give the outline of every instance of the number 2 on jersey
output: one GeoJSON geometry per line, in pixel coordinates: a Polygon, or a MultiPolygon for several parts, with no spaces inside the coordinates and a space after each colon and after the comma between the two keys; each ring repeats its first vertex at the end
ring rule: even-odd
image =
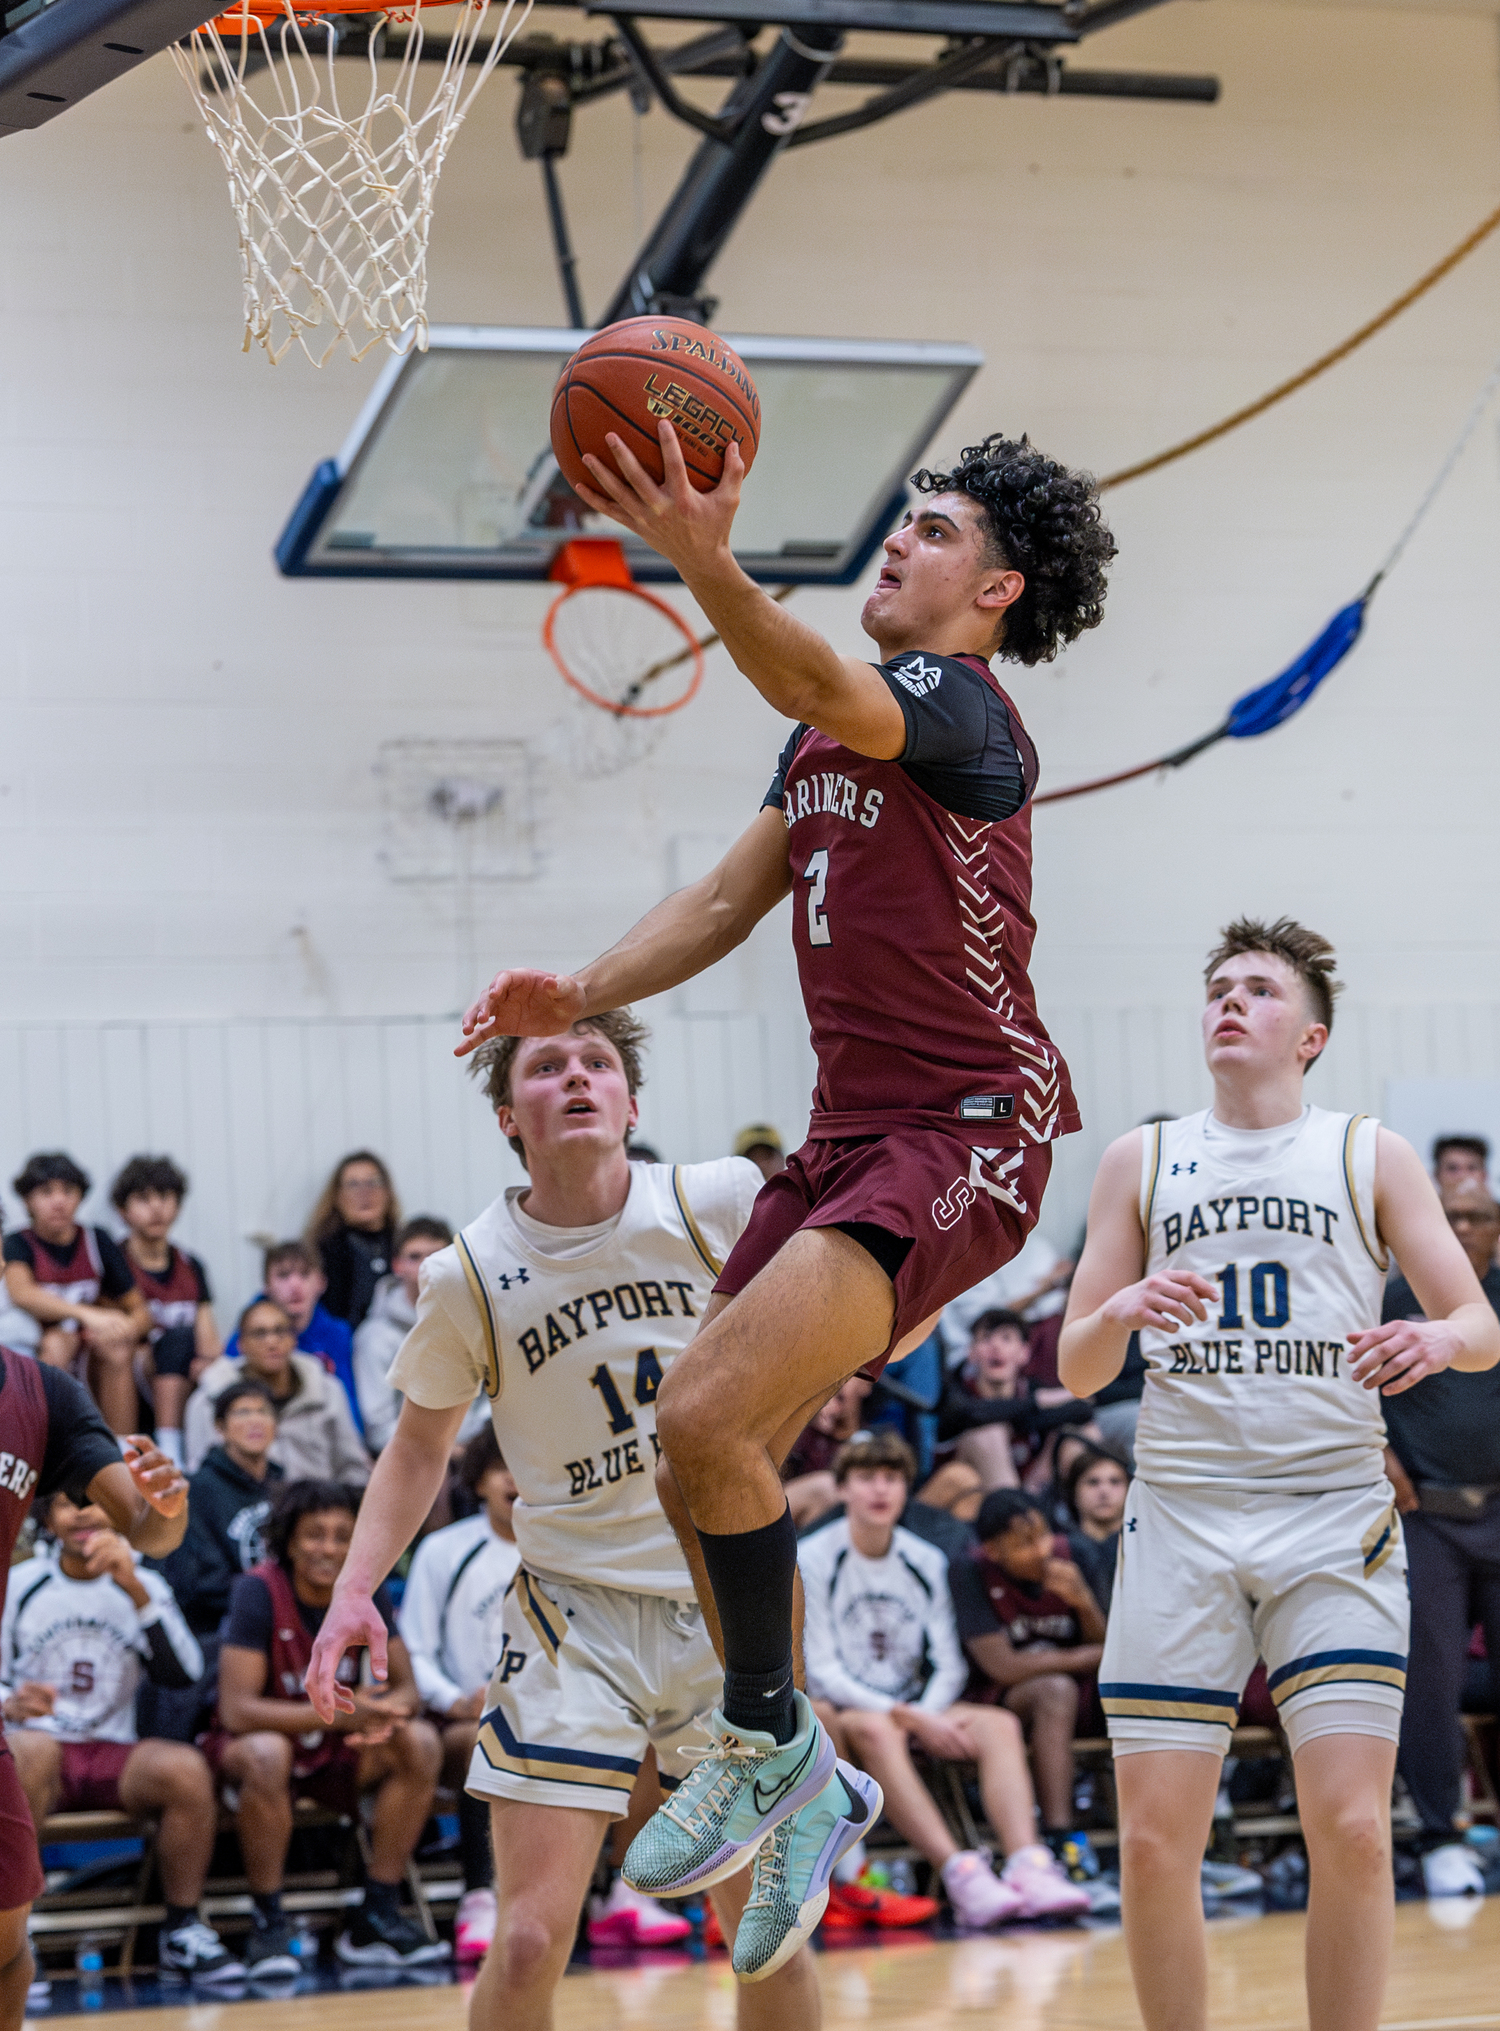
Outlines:
{"type": "MultiPolygon", "coordinates": [[[[617,1436],[635,1429],[635,1418],[624,1402],[606,1363],[601,1362],[589,1377],[590,1385],[598,1391],[608,1417],[610,1434],[617,1436]]],[[[634,1389],[636,1407],[643,1407],[655,1402],[663,1372],[654,1348],[645,1348],[637,1354],[634,1389]]]]}
{"type": "Polygon", "coordinates": [[[825,848],[816,851],[809,858],[802,877],[811,884],[807,906],[809,942],[814,945],[831,945],[831,933],[824,908],[829,867],[829,850],[825,848]]]}

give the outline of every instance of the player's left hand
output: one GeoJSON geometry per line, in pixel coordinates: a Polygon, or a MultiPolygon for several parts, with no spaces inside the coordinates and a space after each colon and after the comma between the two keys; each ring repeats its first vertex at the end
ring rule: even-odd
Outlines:
{"type": "Polygon", "coordinates": [[[150,1506],[164,1517],[174,1518],[184,1513],[188,1500],[188,1482],[167,1454],[159,1450],[152,1439],[139,1433],[123,1437],[120,1442],[124,1461],[139,1493],[150,1506]]]}
{"type": "Polygon", "coordinates": [[[691,485],[677,432],[665,418],[659,425],[664,467],[663,484],[655,483],[619,436],[611,432],[605,437],[618,471],[589,453],[583,459],[598,485],[577,490],[587,506],[625,525],[675,565],[685,579],[728,556],[732,523],[739,504],[745,464],[733,439],[726,448],[722,477],[715,487],[702,493],[691,485]]]}
{"type": "Polygon", "coordinates": [[[1462,1337],[1447,1321],[1396,1320],[1370,1330],[1352,1332],[1346,1337],[1353,1358],[1349,1365],[1349,1375],[1367,1389],[1379,1389],[1382,1395],[1401,1394],[1429,1375],[1443,1371],[1466,1350],[1462,1337]]]}

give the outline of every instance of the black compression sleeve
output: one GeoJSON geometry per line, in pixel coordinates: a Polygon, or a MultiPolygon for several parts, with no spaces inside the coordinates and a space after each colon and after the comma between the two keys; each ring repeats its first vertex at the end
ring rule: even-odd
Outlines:
{"type": "Polygon", "coordinates": [[[903,714],[908,742],[899,764],[915,783],[944,808],[963,816],[994,822],[1013,816],[1029,795],[1028,769],[1005,703],[977,668],[957,658],[932,656],[912,652],[877,667],[903,714]]]}
{"type": "Polygon", "coordinates": [[[774,808],[781,811],[784,807],[785,781],[800,742],[809,729],[806,723],[799,723],[794,729],[779,756],[776,771],[760,808],[774,808]]]}
{"type": "Polygon", "coordinates": [[[146,1675],[152,1684],[167,1689],[183,1690],[196,1682],[186,1669],[173,1646],[163,1622],[159,1619],[144,1630],[148,1646],[148,1655],[145,1664],[146,1675]]]}
{"type": "Polygon", "coordinates": [[[47,1444],[35,1494],[43,1499],[60,1490],[80,1506],[86,1501],[88,1485],[103,1468],[122,1459],[120,1447],[89,1393],[70,1374],[42,1363],[38,1368],[48,1412],[47,1444]]]}

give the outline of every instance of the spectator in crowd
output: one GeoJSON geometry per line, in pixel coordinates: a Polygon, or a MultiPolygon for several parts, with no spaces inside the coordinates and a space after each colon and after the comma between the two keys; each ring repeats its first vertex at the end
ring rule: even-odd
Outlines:
{"type": "MultiPolygon", "coordinates": [[[[898,1524],[915,1472],[915,1456],[895,1433],[863,1434],[839,1450],[834,1472],[845,1506],[845,1517],[804,1540],[798,1552],[805,1598],[804,1647],[808,1692],[841,1753],[877,1778],[885,1795],[885,1814],[938,1872],[959,1923],[981,1927],[1012,1919],[1084,1913],[1090,1900],[1066,1880],[1049,1850],[1035,1840],[1035,1806],[1020,1727],[1011,1712],[961,1702],[968,1671],[956,1630],[945,1557],[898,1524]],[[977,1763],[986,1812],[1008,1858],[999,1877],[979,1850],[960,1850],[914,1766],[913,1743],[932,1759],[977,1763]]],[[[867,1912],[876,1924],[919,1922],[936,1909],[928,1902],[916,1917],[859,1885],[834,1883],[830,1906],[867,1912]]]]}
{"type": "Polygon", "coordinates": [[[663,1160],[657,1149],[647,1141],[630,1140],[625,1148],[628,1161],[649,1164],[660,1164],[663,1160]]]}
{"type": "Polygon", "coordinates": [[[501,1624],[504,1599],[520,1563],[511,1520],[517,1485],[506,1467],[489,1419],[464,1451],[460,1478],[482,1503],[479,1513],[423,1537],[411,1561],[398,1624],[410,1657],[416,1685],[429,1712],[440,1718],[444,1782],[459,1793],[460,1841],[465,1890],[455,1920],[455,1950],[460,1960],[482,1957],[493,1937],[496,1915],[487,1803],[463,1790],[489,1683],[503,1646],[501,1624]]]}
{"type": "Polygon", "coordinates": [[[1107,1618],[1110,1609],[1119,1542],[1130,1478],[1124,1461],[1110,1451],[1090,1445],[1082,1448],[1067,1470],[1064,1484],[1075,1523],[1066,1533],[1071,1556],[1088,1583],[1102,1614],[1107,1618]]]}
{"type": "Polygon", "coordinates": [[[1009,1262],[946,1306],[938,1326],[948,1365],[957,1365],[966,1358],[975,1323],[983,1313],[1001,1310],[1017,1313],[1029,1325],[1065,1310],[1067,1288],[1075,1266],[1034,1228],[1019,1253],[1009,1262]]]}
{"type": "Polygon", "coordinates": [[[43,1519],[55,1542],[12,1575],[0,1632],[0,1679],[8,1689],[4,1701],[5,1731],[39,1836],[46,1817],[57,1811],[119,1810],[161,1820],[158,1857],[167,1914],[160,1936],[160,1964],[195,1980],[239,1979],[246,1971],[197,1913],[214,1842],[215,1812],[212,1779],[203,1755],[185,1743],[137,1739],[135,1705],[143,1682],[185,1689],[202,1673],[202,1656],[165,1579],[142,1566],[127,1540],[112,1529],[102,1508],[53,1494],[43,1519]]]}
{"type": "Polygon", "coordinates": [[[364,1902],[335,1947],[345,1964],[410,1968],[448,1957],[447,1943],[433,1942],[399,1907],[405,1869],[430,1812],[442,1754],[436,1729],[418,1715],[420,1700],[405,1646],[394,1632],[390,1598],[382,1586],[375,1597],[390,1633],[388,1678],[382,1687],[359,1683],[363,1652],[346,1656],[339,1675],[351,1688],[356,1710],[325,1727],[302,1691],[315,1639],[352,1538],[358,1492],[329,1480],[298,1480],[281,1489],[266,1529],[269,1558],[235,1581],[222,1634],[217,1723],[203,1744],[228,1792],[236,1797],[236,1820],[256,1918],[245,1952],[245,1965],[254,1974],[296,1973],[292,1926],[282,1912],[281,1895],[296,1798],[308,1798],[354,1817],[364,1794],[373,1794],[364,1902]]]}
{"type": "Polygon", "coordinates": [[[1433,1175],[1440,1192],[1452,1185],[1474,1182],[1488,1190],[1489,1143],[1482,1135],[1442,1135],[1434,1141],[1432,1148],[1433,1175]]]}
{"type": "Polygon", "coordinates": [[[3,1250],[7,1291],[15,1306],[38,1322],[40,1329],[35,1352],[47,1364],[71,1369],[82,1356],[85,1379],[107,1423],[118,1434],[128,1434],[140,1428],[134,1363],[137,1347],[150,1329],[150,1317],[121,1249],[103,1229],[81,1225],[75,1218],[92,1180],[64,1151],[33,1154],[11,1185],[27,1207],[29,1226],[5,1237],[3,1250]]]}
{"type": "Polygon", "coordinates": [[[111,1200],[126,1226],[123,1254],[151,1319],[148,1361],[157,1445],[180,1467],[182,1463],[182,1416],[194,1379],[221,1354],[222,1344],[214,1316],[207,1273],[200,1259],[174,1246],[169,1237],[189,1187],[186,1176],[169,1157],[142,1155],[128,1160],[111,1185],[111,1200]]]}
{"type": "Polygon", "coordinates": [[[827,1403],[812,1417],[787,1454],[781,1472],[792,1520],[799,1532],[808,1529],[840,1500],[833,1467],[838,1452],[860,1429],[865,1404],[873,1386],[868,1377],[858,1373],[848,1379],[827,1403]]]}
{"type": "Polygon", "coordinates": [[[335,1479],[363,1486],[372,1465],[354,1424],[350,1403],[342,1385],[316,1357],[296,1351],[296,1327],[285,1307],[268,1298],[256,1298],[242,1312],[231,1345],[239,1351],[226,1354],[205,1371],[185,1413],[184,1438],[187,1470],[195,1473],[213,1445],[215,1407],[221,1392],[242,1376],[263,1382],[276,1406],[279,1426],[270,1456],[290,1478],[335,1479]]]}
{"type": "Polygon", "coordinates": [[[325,1305],[328,1312],[355,1330],[367,1315],[379,1281],[390,1269],[402,1213],[389,1172],[381,1159],[366,1149],[346,1155],[335,1168],[309,1220],[305,1239],[318,1256],[326,1282],[325,1305]]]}
{"type": "MultiPolygon", "coordinates": [[[[1420,1388],[1383,1397],[1388,1438],[1387,1466],[1403,1516],[1411,1599],[1411,1624],[1398,1765],[1422,1822],[1418,1845],[1429,1895],[1485,1894],[1476,1851],[1455,1838],[1454,1817],[1459,1805],[1465,1750],[1460,1721],[1471,1629],[1476,1618],[1483,1623],[1491,1677],[1490,1711],[1500,1706],[1500,1368],[1470,1374],[1449,1370],[1427,1377],[1420,1388]]],[[[1442,1206],[1493,1308],[1500,1314],[1500,1273],[1492,1262],[1500,1235],[1500,1210],[1481,1178],[1469,1176],[1442,1188],[1442,1206]]],[[[1382,1322],[1424,1316],[1404,1276],[1387,1285],[1382,1322]]]]}
{"type": "Polygon", "coordinates": [[[1045,1841],[1072,1872],[1091,1873],[1097,1868],[1085,1837],[1073,1834],[1074,1736],[1081,1712],[1087,1732],[1103,1733],[1095,1681],[1105,1632],[1105,1619],[1079,1567],[1064,1555],[1066,1540],[1055,1538],[1037,1498],[1022,1489],[1002,1489],[985,1496],[977,1521],[979,1548],[971,1558],[952,1566],[951,1577],[958,1632],[972,1661],[996,1689],[998,1701],[1018,1716],[1026,1730],[1045,1841]]]}
{"type": "Polygon", "coordinates": [[[1039,1388],[1025,1377],[1029,1348],[1024,1322],[1015,1311],[990,1310],[975,1318],[967,1357],[961,1368],[947,1374],[938,1411],[938,1469],[922,1490],[922,1500],[971,1521],[984,1494],[998,1487],[1041,1486],[1049,1478],[1056,1435],[1069,1426],[1088,1427],[1092,1409],[1061,1386],[1039,1388]]]}
{"type": "MultiPolygon", "coordinates": [[[[336,1377],[345,1391],[357,1428],[360,1422],[353,1362],[353,1331],[345,1321],[332,1315],[321,1301],[327,1284],[317,1255],[304,1241],[288,1240],[268,1247],[263,1260],[263,1290],[258,1294],[279,1304],[292,1319],[297,1335],[297,1352],[317,1358],[327,1372],[336,1377]]],[[[231,1359],[238,1355],[237,1338],[233,1333],[224,1352],[231,1359]]]]}
{"type": "Polygon", "coordinates": [[[189,1523],[184,1542],[161,1567],[190,1626],[207,1653],[210,1643],[217,1653],[217,1636],[235,1579],[265,1558],[264,1529],[285,1476],[283,1468],[271,1457],[277,1436],[277,1403],[265,1381],[244,1371],[219,1392],[212,1404],[216,1440],[189,1481],[189,1523]]]}
{"type": "MultiPolygon", "coordinates": [[[[403,1398],[387,1381],[388,1371],[415,1319],[421,1263],[453,1241],[452,1231],[444,1221],[428,1216],[417,1216],[406,1222],[396,1235],[390,1273],[380,1279],[366,1316],[355,1332],[353,1362],[358,1408],[366,1441],[371,1451],[378,1454],[390,1440],[403,1398]]],[[[488,1409],[481,1398],[478,1405],[480,1416],[487,1422],[488,1409]]]]}
{"type": "Polygon", "coordinates": [[[755,1164],[767,1180],[786,1169],[786,1157],[779,1134],[771,1125],[763,1123],[752,1123],[741,1130],[735,1138],[734,1154],[748,1159],[755,1164]]]}

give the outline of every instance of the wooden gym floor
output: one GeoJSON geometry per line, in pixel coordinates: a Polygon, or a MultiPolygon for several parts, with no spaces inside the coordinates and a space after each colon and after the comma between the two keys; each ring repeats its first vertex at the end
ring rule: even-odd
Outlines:
{"type": "MultiPolygon", "coordinates": [[[[1060,1930],[945,1941],[895,1934],[876,1946],[837,1947],[819,1955],[826,2031],[976,2031],[989,2023],[1008,2031],[1126,2031],[1139,2024],[1119,1932],[1060,1930]]],[[[1500,1898],[1399,1906],[1392,1976],[1381,2026],[1390,2031],[1500,2031],[1500,1898]]],[[[323,1992],[274,2002],[196,2003],[184,2008],[108,2012],[107,2031],[463,2031],[467,2006],[463,1989],[402,1987],[340,1995],[323,1992]]],[[[723,1955],[692,1965],[663,1955],[614,1970],[594,1968],[569,1973],[558,1998],[555,2031],[734,2031],[734,1986],[723,1955]]],[[[1302,1986],[1303,1919],[1298,1913],[1214,1921],[1210,1926],[1212,2031],[1298,2031],[1306,2022],[1302,1986]]],[[[36,2031],[49,2024],[100,2031],[100,2017],[48,2016],[33,2019],[36,2031]]]]}

